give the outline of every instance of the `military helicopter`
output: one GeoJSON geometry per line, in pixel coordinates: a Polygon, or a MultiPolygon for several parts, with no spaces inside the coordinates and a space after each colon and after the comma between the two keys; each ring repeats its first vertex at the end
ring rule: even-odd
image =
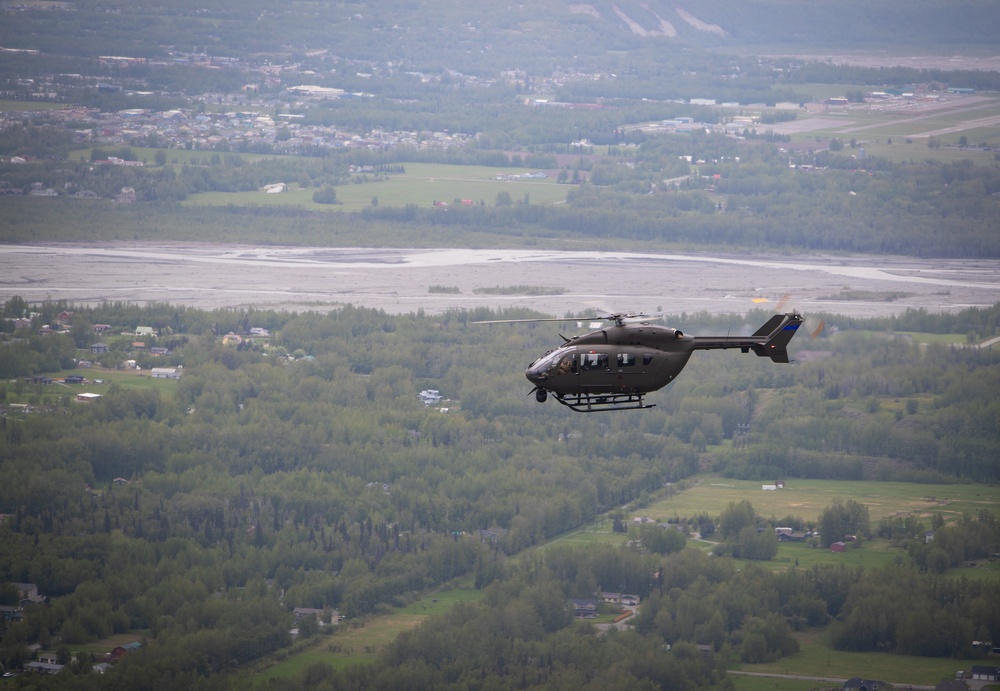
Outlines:
{"type": "MultiPolygon", "coordinates": [[[[534,361],[524,374],[535,385],[531,392],[539,403],[545,402],[551,392],[557,402],[579,412],[652,408],[655,404],[644,403],[646,394],[660,389],[672,382],[685,366],[694,351],[737,348],[743,353],[753,352],[777,363],[789,363],[787,345],[803,322],[802,316],[794,311],[774,315],[751,336],[690,336],[675,328],[651,324],[649,315],[618,313],[590,320],[610,324],[592,332],[572,338],[563,337],[565,343],[534,361]]],[[[477,323],[502,323],[576,320],[535,319],[486,321],[477,323]]]]}

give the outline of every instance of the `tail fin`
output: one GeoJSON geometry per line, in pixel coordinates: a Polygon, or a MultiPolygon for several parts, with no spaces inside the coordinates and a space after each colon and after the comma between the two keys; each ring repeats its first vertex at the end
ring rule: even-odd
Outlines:
{"type": "Polygon", "coordinates": [[[769,336],[775,332],[784,321],[786,318],[786,314],[775,314],[761,327],[752,335],[752,338],[764,338],[769,336]]]}
{"type": "Polygon", "coordinates": [[[766,356],[776,363],[789,363],[787,346],[804,320],[798,313],[777,314],[753,335],[757,337],[769,337],[766,343],[753,348],[758,356],[766,356]]]}

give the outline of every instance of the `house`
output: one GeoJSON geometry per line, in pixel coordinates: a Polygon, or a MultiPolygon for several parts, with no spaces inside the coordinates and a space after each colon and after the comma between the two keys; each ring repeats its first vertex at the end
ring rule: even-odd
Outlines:
{"type": "Polygon", "coordinates": [[[1000,668],[993,666],[973,665],[971,670],[972,680],[991,681],[996,681],[1000,680],[1000,668]]]}
{"type": "Polygon", "coordinates": [[[151,336],[155,335],[153,327],[147,326],[137,326],[134,335],[137,336],[151,336]]]}
{"type": "Polygon", "coordinates": [[[296,625],[304,618],[313,614],[319,622],[323,611],[322,609],[303,607],[297,607],[293,609],[293,620],[296,625]]]}
{"type": "Polygon", "coordinates": [[[23,610],[21,607],[13,605],[0,605],[0,621],[7,622],[18,622],[23,620],[24,614],[23,610]]]}
{"type": "Polygon", "coordinates": [[[27,600],[33,603],[39,603],[44,602],[45,598],[39,594],[38,587],[35,583],[12,583],[18,592],[19,600],[23,601],[27,600]]]}
{"type": "Polygon", "coordinates": [[[94,324],[91,328],[93,333],[102,333],[108,331],[112,326],[108,324],[94,324]]]}
{"type": "Polygon", "coordinates": [[[854,677],[844,682],[841,688],[844,691],[880,691],[888,686],[886,682],[875,680],[866,680],[859,677],[854,677]]]}
{"type": "Polygon", "coordinates": [[[62,671],[64,665],[53,663],[49,663],[37,661],[33,661],[23,665],[27,671],[43,674],[56,674],[62,671]]]}
{"type": "Polygon", "coordinates": [[[109,349],[108,343],[99,342],[97,343],[91,344],[90,349],[91,353],[96,354],[100,354],[107,353],[109,349]]]}
{"type": "Polygon", "coordinates": [[[602,592],[599,593],[601,601],[611,604],[615,604],[629,606],[634,606],[638,604],[640,600],[639,596],[633,594],[629,594],[617,592],[602,592]]]}
{"type": "Polygon", "coordinates": [[[77,394],[76,400],[79,402],[94,402],[101,398],[101,394],[85,392],[77,394]]]}
{"type": "Polygon", "coordinates": [[[82,384],[84,381],[84,377],[80,375],[70,375],[65,377],[64,382],[67,384],[82,384]]]}
{"type": "Polygon", "coordinates": [[[597,600],[593,599],[570,599],[570,604],[574,610],[574,615],[576,618],[589,619],[596,618],[597,614],[598,606],[597,600]]]}
{"type": "Polygon", "coordinates": [[[776,527],[775,532],[777,539],[781,542],[800,542],[804,541],[811,536],[811,532],[796,531],[789,527],[776,527]]]}
{"type": "Polygon", "coordinates": [[[171,354],[171,352],[168,348],[156,346],[149,349],[149,353],[154,356],[166,356],[171,354]]]}
{"type": "Polygon", "coordinates": [[[831,543],[830,548],[830,552],[836,552],[840,553],[844,552],[846,547],[846,543],[842,541],[831,543]]]}
{"type": "Polygon", "coordinates": [[[501,539],[506,535],[506,530],[502,528],[494,528],[492,529],[478,530],[478,532],[481,542],[496,542],[501,539]]]}
{"type": "Polygon", "coordinates": [[[125,655],[133,653],[141,649],[142,643],[138,641],[133,641],[114,648],[110,654],[112,660],[118,660],[125,656],[125,655]]]}
{"type": "Polygon", "coordinates": [[[92,672],[99,674],[103,674],[107,672],[111,669],[111,665],[105,662],[100,663],[92,665],[92,672]]]}
{"type": "Polygon", "coordinates": [[[965,682],[957,679],[953,679],[949,680],[944,680],[940,682],[934,687],[934,691],[968,691],[968,687],[966,686],[965,682]]]}
{"type": "Polygon", "coordinates": [[[181,375],[177,368],[151,368],[151,377],[156,378],[179,379],[181,375]]]}

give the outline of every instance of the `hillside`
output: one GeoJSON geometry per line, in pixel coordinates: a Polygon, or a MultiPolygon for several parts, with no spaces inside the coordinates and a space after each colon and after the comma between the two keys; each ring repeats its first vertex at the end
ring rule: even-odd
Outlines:
{"type": "Polygon", "coordinates": [[[255,0],[234,6],[219,0],[194,3],[161,3],[84,0],[80,2],[10,5],[0,26],[0,47],[95,58],[100,55],[167,58],[193,53],[221,57],[255,57],[264,61],[329,53],[348,61],[351,72],[366,72],[367,63],[390,61],[412,71],[438,72],[445,70],[484,75],[506,70],[547,71],[589,69],[635,70],[662,63],[666,55],[678,56],[692,47],[745,51],[858,51],[940,53],[991,52],[1000,33],[1000,14],[989,0],[936,1],[867,3],[860,0],[807,2],[780,0],[718,0],[706,3],[628,0],[597,0],[587,3],[550,0],[498,7],[450,0],[277,4],[255,0]]]}

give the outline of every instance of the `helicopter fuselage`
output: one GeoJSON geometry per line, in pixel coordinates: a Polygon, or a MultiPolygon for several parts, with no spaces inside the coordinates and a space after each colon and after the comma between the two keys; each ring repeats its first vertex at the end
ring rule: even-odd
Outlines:
{"type": "Polygon", "coordinates": [[[555,394],[637,394],[655,391],[669,384],[686,365],[694,349],[694,339],[673,328],[644,324],[640,326],[611,326],[577,337],[535,361],[526,372],[526,377],[541,390],[551,391],[555,394]]]}

